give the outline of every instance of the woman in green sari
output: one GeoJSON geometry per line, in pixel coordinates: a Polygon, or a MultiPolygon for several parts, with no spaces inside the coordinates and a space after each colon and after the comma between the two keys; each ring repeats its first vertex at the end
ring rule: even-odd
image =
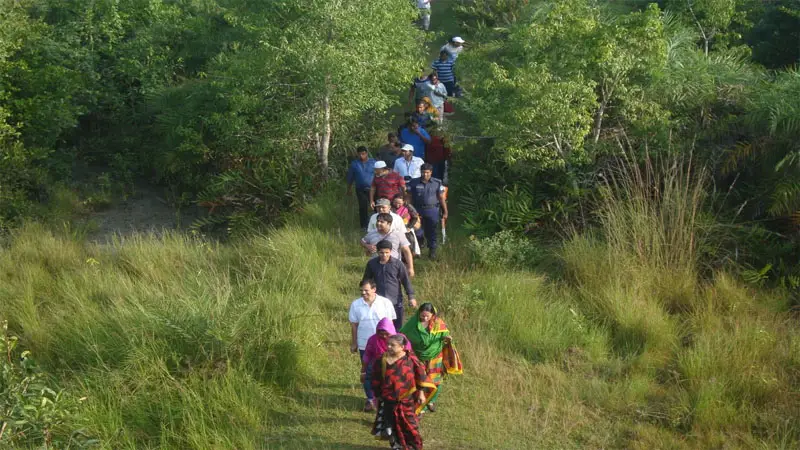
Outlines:
{"type": "Polygon", "coordinates": [[[439,388],[445,371],[443,362],[442,353],[445,344],[451,341],[450,333],[444,321],[436,315],[436,308],[430,303],[424,303],[420,307],[416,315],[412,316],[405,325],[401,328],[400,333],[404,334],[410,341],[414,352],[417,357],[426,367],[431,379],[437,388],[436,392],[429,402],[426,409],[434,413],[436,409],[435,403],[439,394],[439,388]]]}

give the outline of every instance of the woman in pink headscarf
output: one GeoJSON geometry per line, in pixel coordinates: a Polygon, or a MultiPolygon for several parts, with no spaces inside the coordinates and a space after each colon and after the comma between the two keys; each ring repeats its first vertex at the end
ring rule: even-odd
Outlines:
{"type": "MultiPolygon", "coordinates": [[[[378,323],[376,327],[376,333],[368,339],[362,360],[361,380],[365,387],[365,390],[371,390],[371,379],[369,371],[373,364],[373,362],[382,357],[387,350],[387,344],[386,340],[391,336],[397,334],[395,327],[391,319],[387,318],[383,318],[378,323]]],[[[374,397],[369,396],[372,398],[365,407],[365,412],[374,411],[376,407],[374,397]]],[[[412,349],[408,339],[406,339],[405,351],[411,351],[412,349]]]]}

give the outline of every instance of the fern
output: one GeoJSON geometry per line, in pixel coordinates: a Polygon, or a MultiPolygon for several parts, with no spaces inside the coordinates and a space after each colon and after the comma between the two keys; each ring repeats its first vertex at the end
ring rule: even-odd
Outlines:
{"type": "Polygon", "coordinates": [[[777,184],[771,196],[772,201],[768,211],[771,215],[776,216],[790,215],[796,212],[800,207],[800,181],[784,181],[777,184]]]}

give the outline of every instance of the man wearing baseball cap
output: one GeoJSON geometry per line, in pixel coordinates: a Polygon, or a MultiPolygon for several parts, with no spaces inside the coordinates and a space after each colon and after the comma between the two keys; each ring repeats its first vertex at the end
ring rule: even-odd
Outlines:
{"type": "Polygon", "coordinates": [[[370,207],[374,209],[376,199],[383,198],[390,199],[399,193],[404,193],[406,188],[404,178],[389,169],[384,161],[377,161],[374,165],[374,177],[370,189],[369,197],[370,201],[370,207]]]}
{"type": "Polygon", "coordinates": [[[460,53],[464,49],[463,44],[466,42],[459,36],[453,36],[448,43],[441,47],[440,51],[445,51],[449,54],[451,59],[455,61],[460,53]]]}
{"type": "Polygon", "coordinates": [[[405,144],[401,147],[402,151],[402,158],[395,160],[394,171],[404,178],[407,183],[413,179],[421,177],[421,173],[420,169],[424,162],[422,158],[414,156],[414,147],[409,144],[405,144]]]}
{"type": "Polygon", "coordinates": [[[366,230],[370,232],[377,230],[377,217],[381,214],[389,214],[392,218],[390,230],[393,231],[398,231],[402,233],[406,233],[406,228],[402,217],[391,211],[391,203],[389,199],[383,198],[379,198],[375,203],[375,207],[376,213],[370,217],[366,230]]]}

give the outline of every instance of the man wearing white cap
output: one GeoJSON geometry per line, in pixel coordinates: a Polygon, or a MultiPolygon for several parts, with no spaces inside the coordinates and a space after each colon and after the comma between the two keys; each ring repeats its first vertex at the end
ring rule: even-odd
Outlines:
{"type": "Polygon", "coordinates": [[[370,207],[375,208],[375,201],[380,198],[392,199],[398,193],[405,194],[406,186],[404,178],[389,169],[384,161],[377,161],[374,165],[374,177],[370,189],[369,197],[370,201],[370,207]]]}
{"type": "Polygon", "coordinates": [[[459,36],[453,36],[448,43],[441,47],[440,51],[446,51],[450,55],[451,59],[455,61],[460,53],[464,49],[463,44],[466,42],[459,36]]]}
{"type": "Polygon", "coordinates": [[[412,179],[421,177],[421,171],[420,169],[424,162],[422,158],[414,156],[414,147],[409,144],[405,144],[401,147],[402,151],[402,158],[396,159],[394,167],[394,171],[404,178],[407,184],[412,179]]]}

